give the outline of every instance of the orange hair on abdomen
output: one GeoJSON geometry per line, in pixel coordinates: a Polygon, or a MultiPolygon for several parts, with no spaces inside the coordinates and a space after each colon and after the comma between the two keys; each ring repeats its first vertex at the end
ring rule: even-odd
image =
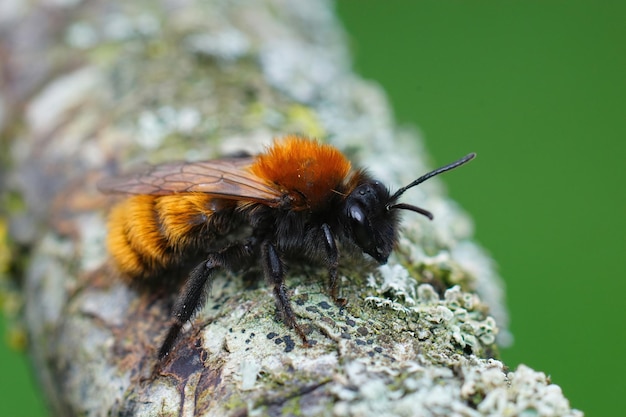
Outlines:
{"type": "Polygon", "coordinates": [[[122,275],[127,278],[140,277],[149,277],[183,260],[180,256],[199,243],[197,230],[204,228],[213,212],[210,208],[212,197],[202,193],[185,193],[162,196],[146,195],[132,196],[115,206],[110,213],[107,241],[107,247],[122,275]]]}
{"type": "Polygon", "coordinates": [[[303,195],[306,199],[303,205],[294,207],[294,209],[314,208],[324,204],[333,192],[340,191],[351,170],[351,162],[335,147],[297,136],[291,135],[277,140],[262,154],[257,157],[256,162],[249,168],[255,175],[279,186],[284,192],[293,196],[295,201],[299,201],[303,195]]]}

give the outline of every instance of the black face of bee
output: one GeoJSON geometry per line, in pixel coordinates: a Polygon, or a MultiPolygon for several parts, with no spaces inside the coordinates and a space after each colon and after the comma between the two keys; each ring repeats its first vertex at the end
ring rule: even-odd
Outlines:
{"type": "Polygon", "coordinates": [[[346,217],[349,237],[366,253],[382,264],[386,263],[395,243],[397,219],[396,213],[388,209],[387,205],[390,199],[390,194],[386,187],[376,180],[359,185],[349,194],[344,203],[344,208],[343,212],[346,217]]]}

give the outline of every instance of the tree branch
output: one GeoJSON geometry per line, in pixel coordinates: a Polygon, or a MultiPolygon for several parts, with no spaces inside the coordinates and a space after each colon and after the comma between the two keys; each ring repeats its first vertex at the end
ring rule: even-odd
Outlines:
{"type": "Polygon", "coordinates": [[[434,222],[406,213],[400,245],[389,265],[376,269],[364,257],[344,255],[340,259],[341,292],[349,300],[346,308],[335,307],[327,293],[326,272],[313,265],[292,266],[288,279],[294,310],[314,346],[306,348],[276,316],[271,290],[244,275],[218,274],[205,306],[186,328],[169,361],[157,375],[151,375],[175,294],[140,291],[123,284],[109,265],[103,244],[106,213],[113,201],[95,190],[97,180],[141,163],[206,159],[238,151],[257,152],[275,136],[296,132],[326,139],[396,190],[427,171],[424,152],[415,133],[396,129],[384,93],[351,72],[344,37],[327,1],[281,0],[234,2],[217,1],[119,4],[93,1],[72,10],[31,10],[4,46],[8,59],[2,93],[10,110],[2,128],[12,160],[3,186],[6,196],[20,196],[26,210],[8,212],[13,240],[29,248],[28,263],[23,275],[30,348],[39,377],[54,412],[60,415],[195,415],[199,416],[288,415],[517,415],[532,409],[539,415],[580,415],[543,374],[522,366],[512,374],[495,357],[497,333],[506,334],[506,318],[500,282],[487,256],[472,240],[471,221],[446,195],[437,179],[408,192],[403,201],[416,201],[436,214],[434,222]],[[39,43],[40,72],[28,68],[35,62],[12,42],[40,32],[56,40],[39,43]]]}

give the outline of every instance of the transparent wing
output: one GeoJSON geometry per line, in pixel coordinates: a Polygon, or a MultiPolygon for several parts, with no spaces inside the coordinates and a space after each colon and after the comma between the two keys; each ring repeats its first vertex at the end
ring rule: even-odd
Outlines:
{"type": "Polygon", "coordinates": [[[184,162],[170,163],[154,166],[148,170],[137,174],[118,177],[108,178],[98,184],[98,188],[104,193],[115,193],[165,195],[190,192],[200,192],[227,199],[238,199],[254,201],[276,206],[283,198],[283,192],[263,179],[251,173],[248,168],[254,161],[253,157],[242,158],[228,158],[197,162],[184,162]]]}

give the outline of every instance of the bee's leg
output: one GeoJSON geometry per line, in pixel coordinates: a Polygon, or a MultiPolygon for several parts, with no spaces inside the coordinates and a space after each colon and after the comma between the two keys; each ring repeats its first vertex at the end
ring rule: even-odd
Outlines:
{"type": "Polygon", "coordinates": [[[330,294],[333,299],[338,305],[342,306],[346,304],[346,299],[338,297],[338,249],[336,245],[336,242],[329,225],[324,223],[321,227],[324,237],[324,245],[326,252],[326,257],[325,259],[329,274],[329,288],[330,294]]]}
{"type": "Polygon", "coordinates": [[[237,270],[251,263],[254,258],[254,247],[251,241],[236,243],[218,252],[209,254],[207,258],[192,270],[176,301],[172,311],[172,324],[159,351],[159,361],[168,355],[179,334],[182,327],[196,311],[201,304],[212,283],[212,276],[217,268],[222,268],[230,270],[237,270]]]}
{"type": "Polygon", "coordinates": [[[205,291],[205,284],[213,274],[217,268],[221,266],[218,254],[211,254],[209,258],[202,262],[192,270],[180,294],[177,299],[172,311],[171,325],[159,351],[158,358],[161,360],[169,355],[171,349],[179,334],[182,327],[190,318],[195,311],[204,295],[205,291]]]}
{"type": "Polygon", "coordinates": [[[269,282],[273,287],[273,291],[276,301],[276,303],[285,324],[289,327],[293,328],[300,337],[305,345],[308,345],[308,341],[304,332],[297,323],[294,313],[287,295],[284,280],[284,268],[283,263],[274,245],[266,240],[262,246],[262,258],[265,275],[269,282]]]}

